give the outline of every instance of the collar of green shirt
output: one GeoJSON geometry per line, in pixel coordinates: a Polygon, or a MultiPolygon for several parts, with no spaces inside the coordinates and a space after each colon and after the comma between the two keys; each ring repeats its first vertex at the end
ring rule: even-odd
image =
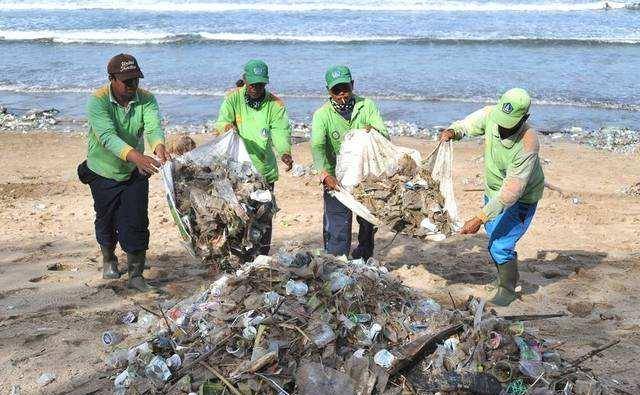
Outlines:
{"type": "Polygon", "coordinates": [[[116,105],[119,106],[125,110],[125,113],[128,113],[130,111],[132,103],[137,103],[139,100],[138,91],[136,91],[136,93],[133,99],[128,103],[126,107],[121,106],[117,101],[113,95],[112,93],[111,84],[109,84],[109,96],[110,102],[111,102],[116,105]]]}
{"type": "Polygon", "coordinates": [[[498,140],[504,147],[508,149],[512,148],[515,144],[521,137],[524,131],[530,126],[525,122],[521,127],[519,131],[505,139],[501,139],[498,128],[497,124],[493,123],[492,128],[492,136],[498,140]]]}

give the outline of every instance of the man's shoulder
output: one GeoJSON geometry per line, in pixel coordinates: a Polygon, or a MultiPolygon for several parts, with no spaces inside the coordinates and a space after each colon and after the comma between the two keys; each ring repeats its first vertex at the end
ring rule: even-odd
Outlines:
{"type": "Polygon", "coordinates": [[[155,96],[149,91],[144,89],[138,88],[137,95],[138,93],[138,100],[142,103],[144,103],[155,100],[155,96]]]}
{"type": "Polygon", "coordinates": [[[538,134],[532,126],[528,124],[524,124],[524,130],[521,137],[522,145],[523,149],[528,152],[539,151],[539,141],[538,134]]]}
{"type": "Polygon", "coordinates": [[[269,98],[268,100],[273,103],[276,107],[283,108],[285,108],[285,104],[283,100],[278,96],[271,92],[269,92],[269,98]]]}
{"type": "Polygon", "coordinates": [[[234,98],[240,95],[241,95],[241,91],[243,90],[243,87],[235,87],[237,88],[230,89],[225,92],[225,99],[229,99],[234,98]]]}
{"type": "Polygon", "coordinates": [[[319,107],[319,108],[314,111],[313,117],[319,117],[326,116],[331,109],[332,109],[331,105],[329,101],[325,101],[325,103],[319,107]]]}
{"type": "Polygon", "coordinates": [[[91,98],[91,99],[98,100],[104,100],[108,101],[110,97],[110,92],[109,85],[107,84],[97,89],[92,93],[91,98]]]}

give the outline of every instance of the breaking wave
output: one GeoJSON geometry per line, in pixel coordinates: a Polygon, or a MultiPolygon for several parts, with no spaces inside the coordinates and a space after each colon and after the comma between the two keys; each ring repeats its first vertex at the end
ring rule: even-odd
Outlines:
{"type": "MultiPolygon", "coordinates": [[[[547,99],[541,98],[533,100],[534,104],[540,106],[560,106],[629,111],[640,112],[640,103],[621,103],[604,100],[593,100],[578,98],[565,98],[547,99]]],[[[371,93],[365,95],[377,100],[428,102],[438,102],[491,104],[496,102],[496,98],[479,96],[469,97],[439,96],[428,96],[416,94],[379,94],[371,93]]],[[[90,93],[99,87],[65,86],[50,86],[15,84],[0,84],[0,92],[29,93],[90,93]]],[[[159,86],[142,86],[157,95],[212,97],[221,97],[225,96],[225,91],[218,89],[182,89],[159,86]]],[[[279,97],[297,99],[323,99],[326,97],[318,93],[304,93],[276,92],[279,97]]]]}
{"type": "Polygon", "coordinates": [[[348,2],[327,2],[323,1],[256,3],[197,2],[183,3],[163,1],[158,2],[144,1],[96,1],[91,3],[82,1],[68,1],[18,2],[14,1],[0,2],[0,10],[4,11],[21,10],[84,10],[88,9],[137,11],[152,12],[184,12],[215,13],[241,11],[280,12],[350,11],[391,12],[501,12],[509,11],[516,12],[567,12],[597,10],[605,10],[605,2],[612,9],[626,8],[627,4],[621,2],[605,1],[596,1],[583,3],[553,2],[544,2],[536,4],[526,3],[497,2],[429,1],[393,1],[381,3],[372,1],[348,2]]]}
{"type": "Polygon", "coordinates": [[[419,44],[480,44],[485,43],[523,45],[600,45],[604,44],[627,45],[635,45],[640,44],[640,36],[630,37],[536,37],[517,36],[504,38],[487,36],[481,37],[448,35],[444,37],[436,36],[406,36],[392,35],[380,36],[376,35],[366,36],[309,35],[230,33],[214,33],[208,32],[182,33],[178,34],[158,31],[132,30],[30,30],[24,31],[0,30],[0,41],[17,42],[34,42],[68,44],[110,44],[147,45],[201,43],[212,42],[241,42],[290,43],[338,43],[351,44],[392,42],[396,43],[419,44]]]}

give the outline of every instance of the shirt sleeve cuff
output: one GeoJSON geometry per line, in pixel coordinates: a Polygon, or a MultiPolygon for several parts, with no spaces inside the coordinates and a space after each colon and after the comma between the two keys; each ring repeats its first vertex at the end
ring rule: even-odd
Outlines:
{"type": "Polygon", "coordinates": [[[481,211],[476,214],[476,217],[481,220],[483,224],[489,221],[489,217],[482,211],[481,211]]]}
{"type": "Polygon", "coordinates": [[[163,144],[164,146],[165,142],[164,140],[156,140],[158,141],[150,142],[151,153],[152,151],[155,155],[155,151],[158,146],[162,144],[163,144]]]}
{"type": "Polygon", "coordinates": [[[121,160],[126,161],[128,153],[134,149],[130,146],[126,145],[120,152],[119,156],[121,160]]]}

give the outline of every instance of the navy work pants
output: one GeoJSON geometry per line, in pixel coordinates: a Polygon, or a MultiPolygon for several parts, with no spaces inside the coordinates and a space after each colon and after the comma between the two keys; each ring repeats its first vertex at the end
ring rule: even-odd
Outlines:
{"type": "Polygon", "coordinates": [[[139,173],[136,168],[128,181],[117,181],[99,176],[94,179],[89,185],[92,193],[96,215],[95,224],[96,241],[102,246],[113,247],[118,243],[125,252],[132,253],[148,250],[149,238],[148,200],[149,184],[148,177],[139,173]]]}
{"type": "MultiPolygon", "coordinates": [[[[352,222],[353,214],[350,210],[325,190],[323,195],[324,201],[323,230],[324,248],[327,253],[338,256],[343,255],[348,256],[350,251],[352,222]]],[[[369,257],[373,256],[375,227],[364,219],[356,217],[359,224],[358,241],[358,245],[352,254],[352,259],[362,258],[366,261],[369,257]]]]}

